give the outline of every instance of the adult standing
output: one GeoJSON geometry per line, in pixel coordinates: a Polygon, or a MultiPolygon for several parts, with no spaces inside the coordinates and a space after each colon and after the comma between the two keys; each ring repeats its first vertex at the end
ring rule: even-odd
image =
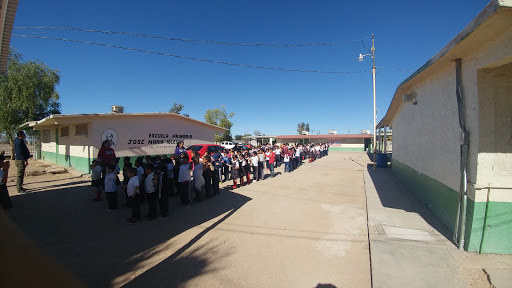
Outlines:
{"type": "Polygon", "coordinates": [[[178,162],[182,159],[181,158],[182,153],[186,152],[186,149],[184,147],[184,143],[181,139],[177,144],[175,150],[175,154],[177,158],[176,158],[178,162]]]}
{"type": "MultiPolygon", "coordinates": [[[[108,139],[107,139],[102,142],[102,145],[98,153],[97,157],[98,163],[99,161],[102,168],[102,186],[104,186],[104,182],[106,174],[106,167],[109,165],[113,164],[113,160],[116,159],[116,155],[111,145],[112,142],[108,139]]],[[[98,201],[98,197],[94,200],[98,201]]]]}
{"type": "Polygon", "coordinates": [[[114,164],[112,162],[116,157],[115,151],[111,147],[111,142],[107,139],[102,142],[102,145],[99,151],[97,156],[97,160],[98,160],[104,169],[106,165],[114,164]]]}
{"type": "Polygon", "coordinates": [[[30,153],[26,145],[25,140],[26,136],[23,131],[17,131],[17,137],[14,142],[15,164],[17,168],[17,179],[16,184],[18,193],[27,193],[23,186],[25,170],[28,165],[28,160],[30,157],[30,153]]]}

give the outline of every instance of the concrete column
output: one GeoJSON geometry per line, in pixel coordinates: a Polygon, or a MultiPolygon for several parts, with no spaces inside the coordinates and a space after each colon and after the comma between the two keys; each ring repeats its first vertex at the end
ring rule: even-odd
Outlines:
{"type": "Polygon", "coordinates": [[[383,138],[384,136],[383,143],[384,147],[383,148],[383,152],[386,153],[387,151],[387,128],[385,125],[384,130],[384,134],[383,138]]]}

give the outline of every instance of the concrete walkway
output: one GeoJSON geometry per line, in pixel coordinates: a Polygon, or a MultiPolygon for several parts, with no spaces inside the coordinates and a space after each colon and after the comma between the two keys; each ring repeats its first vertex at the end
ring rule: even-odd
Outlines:
{"type": "Polygon", "coordinates": [[[368,220],[370,235],[371,256],[373,287],[505,287],[497,283],[506,279],[512,265],[512,255],[482,255],[458,250],[450,240],[452,236],[446,227],[409,191],[393,176],[391,168],[382,169],[378,168],[374,170],[367,157],[363,156],[352,159],[366,168],[364,172],[365,187],[368,201],[368,220]],[[487,270],[495,274],[496,281],[490,283],[492,276],[487,270]]]}

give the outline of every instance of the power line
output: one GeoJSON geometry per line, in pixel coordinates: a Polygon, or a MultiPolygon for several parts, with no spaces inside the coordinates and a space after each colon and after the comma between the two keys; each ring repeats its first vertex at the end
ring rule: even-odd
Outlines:
{"type": "Polygon", "coordinates": [[[184,56],[165,53],[134,48],[120,46],[108,44],[77,40],[51,37],[43,36],[21,35],[13,34],[12,36],[27,38],[45,39],[54,40],[84,44],[100,46],[121,49],[125,50],[158,55],[177,58],[198,61],[219,64],[242,67],[279,71],[294,72],[312,73],[331,74],[350,74],[365,73],[369,71],[330,71],[312,70],[290,69],[272,67],[252,65],[233,63],[221,61],[205,59],[184,56]]]}
{"type": "Polygon", "coordinates": [[[209,40],[192,39],[171,37],[151,35],[140,33],[121,32],[117,31],[99,30],[87,29],[72,27],[48,26],[29,26],[27,27],[14,27],[14,29],[22,30],[35,29],[46,29],[63,30],[74,31],[87,32],[109,34],[119,34],[123,35],[145,37],[155,39],[161,39],[173,41],[196,42],[214,44],[228,45],[235,46],[251,46],[274,47],[300,47],[323,46],[335,46],[350,43],[362,41],[366,39],[371,38],[371,36],[356,40],[351,40],[338,42],[326,43],[316,43],[294,44],[281,44],[259,43],[242,43],[228,42],[209,40]]]}

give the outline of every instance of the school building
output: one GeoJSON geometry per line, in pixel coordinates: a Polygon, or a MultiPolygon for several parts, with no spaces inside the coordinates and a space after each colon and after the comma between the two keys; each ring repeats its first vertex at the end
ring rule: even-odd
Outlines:
{"type": "Polygon", "coordinates": [[[298,143],[302,144],[315,143],[328,143],[330,146],[329,151],[364,151],[371,146],[371,140],[373,136],[370,134],[330,134],[326,135],[287,135],[275,136],[276,142],[279,143],[298,143]]]}
{"type": "Polygon", "coordinates": [[[164,155],[174,154],[176,143],[180,140],[184,141],[184,147],[201,143],[214,143],[215,133],[224,133],[227,129],[173,113],[107,113],[103,114],[72,114],[66,115],[60,114],[52,115],[41,120],[25,123],[23,127],[30,127],[40,132],[41,144],[41,159],[53,162],[65,167],[69,167],[89,174],[89,165],[96,157],[103,141],[109,140],[118,157],[129,156],[133,157],[151,155],[164,155]]]}
{"type": "Polygon", "coordinates": [[[471,23],[430,60],[399,85],[385,116],[377,128],[393,128],[393,142],[392,172],[436,214],[453,233],[453,241],[470,252],[512,254],[512,171],[512,0],[492,0],[471,23]]]}

